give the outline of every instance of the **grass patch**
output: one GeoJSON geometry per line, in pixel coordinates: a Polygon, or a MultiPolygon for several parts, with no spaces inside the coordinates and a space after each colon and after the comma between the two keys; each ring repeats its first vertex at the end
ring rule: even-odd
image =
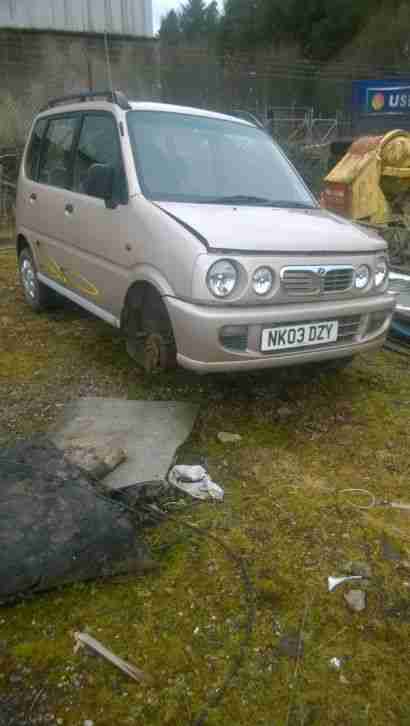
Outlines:
{"type": "Polygon", "coordinates": [[[4,242],[10,241],[11,244],[15,238],[15,228],[13,224],[5,224],[0,221],[0,244],[4,242]]]}
{"type": "Polygon", "coordinates": [[[219,707],[210,710],[207,723],[220,726],[276,725],[379,726],[410,723],[410,704],[407,693],[410,622],[410,515],[382,505],[386,500],[410,501],[408,442],[410,419],[410,382],[408,358],[385,352],[358,360],[342,374],[316,380],[284,380],[274,372],[257,375],[198,378],[183,371],[149,380],[127,359],[122,342],[111,329],[71,306],[38,317],[27,308],[17,284],[15,260],[11,253],[0,253],[1,344],[0,357],[0,434],[5,442],[50,427],[67,399],[80,395],[119,395],[130,398],[194,400],[201,403],[197,426],[179,457],[203,457],[214,479],[226,488],[224,504],[190,506],[147,535],[161,570],[157,573],[69,587],[0,611],[0,692],[9,693],[22,687],[15,682],[16,674],[24,674],[24,687],[44,688],[42,708],[72,726],[91,718],[98,726],[133,723],[182,725],[193,722],[216,689],[221,687],[241,647],[247,616],[247,598],[238,567],[217,542],[184,526],[197,525],[221,539],[247,566],[253,583],[256,618],[243,665],[230,683],[219,707]],[[132,683],[108,664],[83,653],[73,654],[73,631],[84,629],[155,677],[151,688],[132,683]],[[344,600],[346,585],[328,594],[327,576],[341,574],[349,561],[368,563],[373,577],[357,586],[366,591],[367,609],[359,614],[349,611],[344,600]],[[281,638],[299,631],[305,645],[300,660],[282,654],[281,638]],[[224,447],[216,437],[220,430],[242,434],[242,442],[224,447]],[[367,505],[372,497],[345,493],[346,489],[368,489],[378,506],[360,510],[352,504],[367,505]],[[382,543],[386,537],[401,561],[386,558],[382,543]],[[341,671],[332,670],[330,658],[343,658],[341,671]]]}

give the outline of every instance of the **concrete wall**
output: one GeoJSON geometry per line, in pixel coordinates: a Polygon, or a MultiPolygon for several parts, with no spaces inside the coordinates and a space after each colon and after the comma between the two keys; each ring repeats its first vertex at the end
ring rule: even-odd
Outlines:
{"type": "MultiPolygon", "coordinates": [[[[22,119],[26,123],[39,108],[51,97],[87,89],[92,86],[94,90],[105,90],[108,86],[107,64],[103,34],[70,33],[47,31],[28,31],[0,28],[0,148],[5,141],[1,139],[2,131],[7,124],[5,106],[9,107],[15,103],[18,110],[18,125],[22,119]]],[[[159,87],[159,47],[154,39],[109,35],[109,56],[114,87],[122,90],[134,99],[157,99],[159,87]]]]}

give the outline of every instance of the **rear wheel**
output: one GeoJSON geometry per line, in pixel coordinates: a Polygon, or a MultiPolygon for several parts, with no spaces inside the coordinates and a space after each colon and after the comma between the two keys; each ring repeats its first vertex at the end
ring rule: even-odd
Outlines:
{"type": "Polygon", "coordinates": [[[151,375],[175,368],[177,363],[176,354],[176,347],[171,324],[165,305],[158,293],[150,289],[144,294],[143,307],[138,315],[131,315],[128,323],[127,346],[127,352],[144,370],[147,374],[151,375]]]}
{"type": "Polygon", "coordinates": [[[36,267],[33,256],[29,247],[24,247],[19,256],[19,272],[25,298],[30,307],[36,312],[40,312],[55,303],[56,297],[53,291],[38,280],[36,267]]]}

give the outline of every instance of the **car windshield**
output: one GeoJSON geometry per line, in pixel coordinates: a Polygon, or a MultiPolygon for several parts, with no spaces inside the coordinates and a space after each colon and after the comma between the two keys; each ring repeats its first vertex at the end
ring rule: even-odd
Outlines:
{"type": "Polygon", "coordinates": [[[179,113],[141,110],[128,112],[127,118],[136,167],[142,190],[146,197],[155,200],[180,202],[266,206],[299,207],[316,207],[315,201],[287,159],[266,133],[255,127],[228,120],[179,113]]]}

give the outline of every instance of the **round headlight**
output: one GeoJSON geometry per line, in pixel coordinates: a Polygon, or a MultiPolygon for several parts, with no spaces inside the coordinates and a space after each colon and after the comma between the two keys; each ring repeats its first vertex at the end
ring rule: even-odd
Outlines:
{"type": "Polygon", "coordinates": [[[379,258],[376,263],[374,283],[376,287],[380,286],[385,282],[388,275],[388,264],[386,258],[379,258]]]}
{"type": "Polygon", "coordinates": [[[265,295],[271,291],[273,284],[273,274],[270,268],[266,267],[259,267],[255,272],[253,276],[252,283],[253,289],[256,294],[261,296],[265,295]]]}
{"type": "Polygon", "coordinates": [[[238,281],[238,273],[236,268],[232,263],[227,260],[222,260],[215,263],[210,269],[207,276],[207,280],[208,288],[215,297],[222,298],[226,297],[232,293],[238,281]]]}
{"type": "Polygon", "coordinates": [[[360,290],[365,289],[369,283],[371,274],[370,270],[366,265],[362,265],[356,270],[355,279],[355,287],[360,290]]]}

